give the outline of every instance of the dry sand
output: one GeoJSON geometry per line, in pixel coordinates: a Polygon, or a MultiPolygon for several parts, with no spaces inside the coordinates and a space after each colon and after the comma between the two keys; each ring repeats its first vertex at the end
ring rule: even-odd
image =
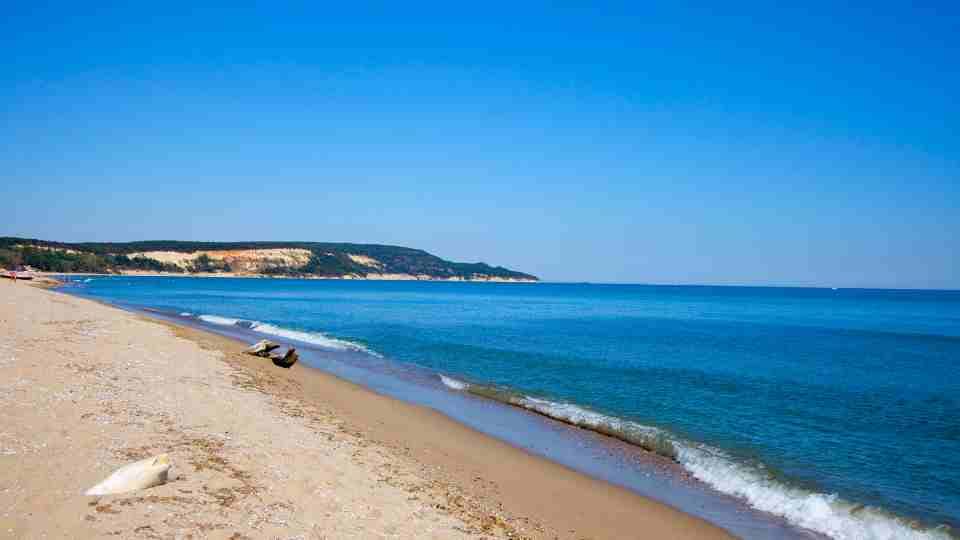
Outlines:
{"type": "Polygon", "coordinates": [[[728,538],[725,532],[701,520],[529,454],[459,424],[434,411],[400,402],[301,365],[285,371],[263,360],[239,354],[242,344],[211,334],[145,319],[98,303],[18,283],[0,282],[0,537],[21,538],[566,538],[728,538]],[[94,498],[80,494],[122,465],[163,451],[171,454],[175,478],[168,484],[129,494],[94,498]]]}

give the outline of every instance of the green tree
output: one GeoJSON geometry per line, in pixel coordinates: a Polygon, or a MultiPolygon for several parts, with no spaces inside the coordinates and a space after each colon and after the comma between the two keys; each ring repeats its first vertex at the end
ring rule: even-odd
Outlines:
{"type": "Polygon", "coordinates": [[[194,272],[212,272],[214,268],[212,259],[208,255],[204,253],[195,258],[193,262],[192,267],[194,272]]]}
{"type": "Polygon", "coordinates": [[[11,249],[0,249],[0,267],[8,269],[12,269],[22,264],[22,257],[19,251],[11,249]]]}

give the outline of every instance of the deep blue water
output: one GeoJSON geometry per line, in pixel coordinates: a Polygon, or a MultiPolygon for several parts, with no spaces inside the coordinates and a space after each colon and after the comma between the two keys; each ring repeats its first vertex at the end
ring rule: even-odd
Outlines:
{"type": "Polygon", "coordinates": [[[915,291],[562,284],[519,284],[100,277],[72,288],[72,292],[122,304],[265,323],[254,328],[336,350],[361,346],[396,366],[415,365],[448,377],[450,386],[496,387],[529,408],[584,425],[597,425],[669,441],[675,458],[707,485],[808,528],[839,538],[894,538],[938,533],[904,527],[886,511],[928,526],[960,524],[960,291],[915,291]]]}

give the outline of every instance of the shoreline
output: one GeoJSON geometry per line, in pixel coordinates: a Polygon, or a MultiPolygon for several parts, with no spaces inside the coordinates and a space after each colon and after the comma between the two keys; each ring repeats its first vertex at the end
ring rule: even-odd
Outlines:
{"type": "MultiPolygon", "coordinates": [[[[322,365],[316,365],[318,349],[292,338],[266,334],[283,345],[303,346],[299,366],[309,375],[329,378],[399,405],[425,411],[460,429],[465,429],[485,441],[493,441],[513,451],[634,496],[666,507],[705,522],[732,536],[770,540],[816,539],[828,538],[821,533],[795,525],[782,517],[753,508],[741,499],[722,492],[696,478],[676,459],[622,437],[547,414],[543,412],[463,389],[451,391],[449,377],[439,376],[440,392],[481,404],[479,409],[461,401],[453,410],[446,404],[422,396],[433,389],[421,386],[423,379],[414,384],[415,395],[380,377],[358,377],[354,369],[343,371],[341,361],[328,356],[329,350],[319,354],[322,365]],[[491,428],[489,415],[492,408],[496,423],[510,428],[491,428]],[[295,343],[284,343],[291,338],[295,343]],[[472,413],[481,413],[478,419],[472,413]]],[[[148,307],[114,305],[94,297],[84,297],[173,327],[225,340],[226,347],[244,347],[263,338],[264,334],[231,326],[222,326],[224,321],[212,322],[182,318],[196,316],[191,313],[170,313],[148,307]]],[[[614,538],[623,537],[623,532],[613,529],[614,538]]],[[[550,538],[560,538],[565,536],[555,533],[550,538]]],[[[466,477],[463,486],[471,482],[466,477]]]]}
{"type": "MultiPolygon", "coordinates": [[[[678,510],[536,456],[459,423],[434,410],[389,398],[316,369],[299,366],[287,371],[239,353],[245,344],[210,332],[132,314],[115,307],[63,293],[16,286],[21,305],[29,296],[36,296],[34,304],[62,304],[58,311],[75,311],[93,321],[109,319],[155,333],[157,349],[145,351],[147,356],[167,353],[166,348],[187,343],[207,357],[204,362],[215,362],[229,371],[230,393],[255,391],[281,413],[283,421],[321,429],[313,432],[314,443],[345,437],[360,445],[357,451],[372,449],[386,458],[379,469],[366,469],[367,476],[383,478],[382,466],[393,472],[392,479],[413,477],[433,491],[422,511],[438,512],[441,517],[460,521],[468,536],[483,536],[624,538],[625,530],[640,537],[730,538],[724,530],[678,510]]],[[[54,316],[32,306],[20,306],[42,324],[54,316]]],[[[301,462],[289,474],[296,476],[314,468],[301,462]]],[[[85,536],[83,525],[100,522],[78,519],[76,536],[85,536]]],[[[114,516],[98,512],[90,515],[97,521],[114,516]]],[[[173,405],[182,409],[193,404],[188,401],[173,405]]],[[[7,465],[9,457],[0,457],[0,465],[7,465]]],[[[167,485],[143,493],[162,492],[167,485]]],[[[135,344],[137,335],[123,336],[135,344]]],[[[233,425],[237,418],[218,421],[233,425]]],[[[254,459],[253,468],[266,466],[254,459]]],[[[374,496],[370,493],[360,493],[359,498],[374,496]]],[[[0,518],[5,531],[7,518],[0,518]]],[[[8,473],[19,475],[20,467],[8,473]]],[[[24,326],[24,334],[35,327],[24,326]]],[[[29,518],[16,523],[31,524],[29,518]]],[[[48,375],[56,375],[55,370],[47,369],[48,375]]],[[[183,394],[180,388],[167,389],[183,394]]]]}
{"type": "MultiPolygon", "coordinates": [[[[633,525],[650,529],[651,523],[635,523],[630,514],[664,513],[664,522],[678,521],[665,537],[685,538],[684,529],[696,530],[695,538],[715,537],[685,520],[689,519],[711,527],[717,526],[679,510],[519,449],[502,440],[475,430],[433,409],[380,394],[363,386],[303,364],[290,370],[278,369],[268,362],[261,362],[240,352],[250,344],[205,330],[155,319],[146,314],[145,318],[171,327],[176,335],[230,354],[228,361],[291,381],[300,382],[298,398],[331,408],[337,416],[348,421],[368,438],[393,448],[401,448],[420,459],[428,470],[439,468],[444,481],[453,480],[463,490],[477,489],[476,482],[498,485],[492,490],[482,488],[475,495],[499,495],[499,500],[487,501],[490,506],[506,509],[512,514],[525,516],[521,521],[540,524],[534,527],[553,531],[548,537],[564,537],[564,531],[569,531],[571,538],[624,538],[625,530],[634,530],[633,525]],[[554,506],[558,501],[544,499],[544,491],[566,499],[567,503],[554,506]],[[586,509],[601,510],[601,518],[597,521],[586,509]],[[367,402],[359,407],[357,401],[367,402]]],[[[718,537],[727,537],[725,531],[718,537]]]]}
{"type": "MultiPolygon", "coordinates": [[[[174,310],[143,297],[135,303],[105,301],[121,309],[248,343],[268,337],[301,348],[301,364],[397,400],[435,410],[451,420],[535,456],[672,507],[720,527],[739,537],[775,540],[810,538],[954,538],[949,521],[921,521],[888,512],[882,506],[864,506],[822,490],[805,490],[787,482],[764,483],[763,471],[731,469],[731,461],[719,451],[671,434],[668,441],[680,451],[676,454],[648,448],[647,439],[637,441],[634,436],[648,433],[645,425],[616,427],[618,419],[561,402],[552,402],[503,387],[487,387],[468,378],[458,380],[443,371],[392,361],[363,346],[322,334],[313,335],[289,329],[300,326],[276,326],[237,316],[237,311],[208,305],[204,309],[181,301],[174,310]],[[747,481],[750,491],[741,490],[747,481]]],[[[70,293],[103,302],[96,294],[86,295],[81,287],[70,293]]],[[[268,313],[260,311],[260,320],[271,320],[268,313]]]]}
{"type": "Polygon", "coordinates": [[[424,275],[400,274],[370,274],[366,276],[347,274],[333,276],[264,274],[224,272],[198,273],[190,273],[126,271],[114,274],[97,273],[34,272],[35,275],[47,277],[64,276],[136,277],[216,278],[265,279],[322,280],[367,281],[417,281],[440,282],[477,283],[542,283],[541,280],[506,278],[465,279],[459,278],[434,278],[424,275]]]}

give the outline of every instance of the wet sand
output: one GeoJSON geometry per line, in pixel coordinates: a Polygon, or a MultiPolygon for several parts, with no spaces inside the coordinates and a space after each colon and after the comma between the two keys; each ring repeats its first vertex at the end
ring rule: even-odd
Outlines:
{"type": "Polygon", "coordinates": [[[723,530],[692,516],[530,454],[460,424],[435,411],[386,397],[322,372],[299,365],[288,371],[240,352],[245,345],[218,335],[152,320],[87,300],[19,284],[0,283],[0,376],[0,537],[25,538],[43,537],[204,538],[510,538],[728,538],[723,530]],[[135,493],[96,498],[79,495],[122,464],[161,452],[170,453],[176,473],[171,483],[135,493]]]}

